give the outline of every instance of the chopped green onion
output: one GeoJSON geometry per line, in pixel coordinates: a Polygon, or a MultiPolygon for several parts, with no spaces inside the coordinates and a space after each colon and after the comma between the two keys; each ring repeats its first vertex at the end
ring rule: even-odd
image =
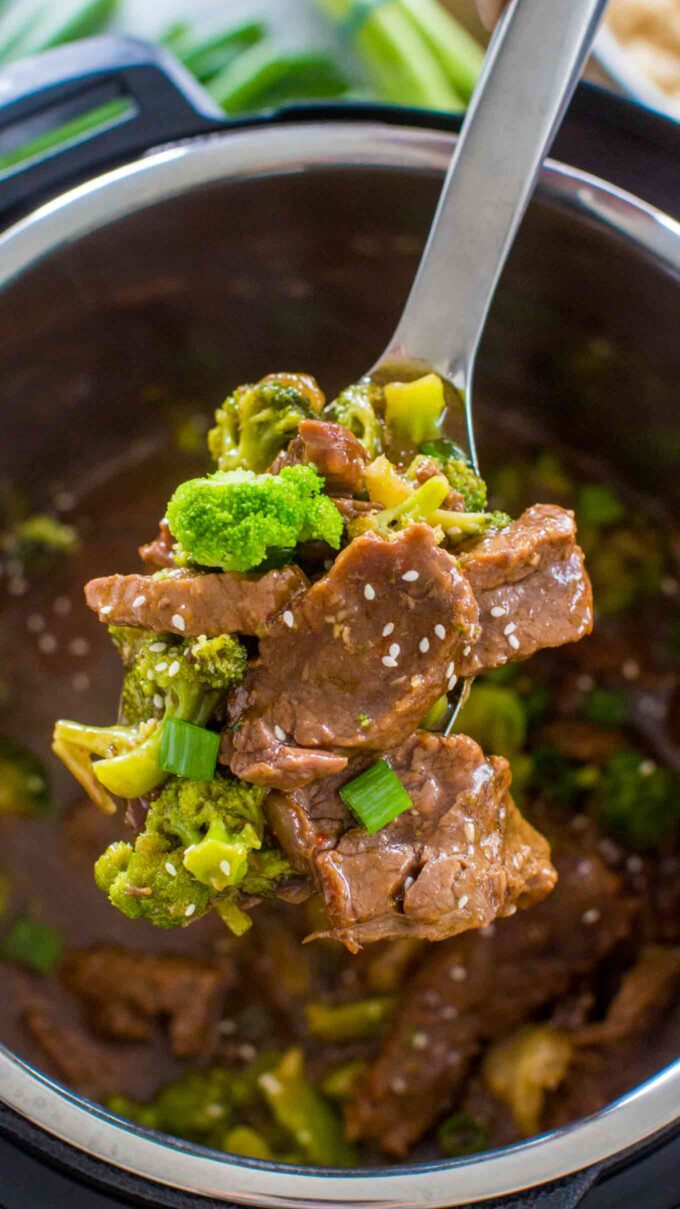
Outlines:
{"type": "Polygon", "coordinates": [[[217,733],[176,718],[170,717],[164,722],[160,747],[160,767],[165,771],[185,778],[208,781],[214,776],[220,742],[220,738],[217,733]]]}
{"type": "Polygon", "coordinates": [[[357,1080],[366,1070],[368,1064],[362,1058],[353,1059],[334,1067],[326,1073],[321,1082],[321,1090],[325,1096],[332,1100],[345,1100],[350,1096],[357,1080]]]}
{"type": "Polygon", "coordinates": [[[374,834],[403,812],[412,806],[412,800],[398,777],[384,759],[380,760],[340,789],[340,796],[345,803],[354,813],[370,834],[374,834]]]}
{"type": "Polygon", "coordinates": [[[2,943],[0,954],[5,960],[19,962],[40,973],[49,973],[60,959],[64,943],[61,934],[52,926],[27,916],[17,919],[2,943]]]}
{"type": "Polygon", "coordinates": [[[457,1112],[445,1119],[440,1126],[437,1135],[437,1139],[444,1154],[448,1157],[456,1157],[478,1153],[489,1148],[490,1140],[488,1128],[480,1121],[469,1113],[465,1112],[457,1112]]]}

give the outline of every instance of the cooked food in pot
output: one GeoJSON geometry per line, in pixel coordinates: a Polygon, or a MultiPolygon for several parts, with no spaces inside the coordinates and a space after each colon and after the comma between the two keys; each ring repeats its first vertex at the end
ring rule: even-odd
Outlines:
{"type": "MultiPolygon", "coordinates": [[[[79,801],[52,834],[61,867],[82,910],[65,938],[54,925],[54,908],[19,859],[5,867],[2,1038],[85,1094],[143,1125],[240,1155],[333,1166],[468,1154],[531,1135],[598,1109],[677,1053],[680,952],[677,839],[680,828],[676,539],[618,491],[535,449],[487,434],[490,493],[438,430],[404,434],[409,410],[360,385],[325,406],[311,380],[284,376],[287,411],[274,408],[272,381],[241,389],[221,408],[210,446],[223,463],[216,476],[188,479],[173,496],[156,538],[141,550],[147,571],[89,581],[87,599],[109,628],[124,667],[120,720],[112,726],[58,723],[56,748],[103,811],[79,801]],[[449,735],[445,733],[458,677],[480,674],[449,735]],[[573,513],[594,584],[597,625],[591,638],[592,605],[573,513]],[[249,421],[269,413],[261,456],[249,421]],[[108,811],[116,797],[127,798],[126,827],[108,811]],[[103,894],[89,896],[92,863],[103,894]]],[[[18,734],[0,744],[0,808],[24,855],[49,826],[50,780],[18,734]]],[[[147,524],[148,508],[133,484],[150,484],[156,510],[164,503],[149,462],[112,482],[109,500],[131,498],[147,524]]],[[[95,636],[82,661],[96,677],[108,655],[95,636]]],[[[46,635],[32,610],[24,621],[36,644],[46,635]]],[[[5,544],[16,562],[15,522],[5,544]]]]}
{"type": "Polygon", "coordinates": [[[329,408],[314,378],[284,372],[237,389],[218,412],[208,443],[219,468],[211,475],[182,482],[171,497],[156,539],[140,550],[149,572],[96,578],[85,586],[86,602],[109,627],[125,667],[119,722],[105,729],[61,720],[55,728],[54,749],[101,808],[113,811],[112,794],[142,806],[141,825],[132,841],[114,841],[94,865],[97,884],[123,914],[165,927],[184,926],[214,909],[237,935],[251,924],[245,909],[264,897],[321,895],[328,920],[315,935],[338,938],[354,953],[366,942],[402,937],[440,941],[544,899],[556,882],[547,842],[523,817],[511,797],[511,768],[502,756],[487,757],[474,739],[441,733],[449,711],[447,697],[462,678],[583,637],[592,626],[592,595],[571,512],[538,504],[516,519],[487,509],[486,488],[458,448],[440,435],[447,411],[443,383],[434,373],[411,382],[349,386],[329,408]]]}

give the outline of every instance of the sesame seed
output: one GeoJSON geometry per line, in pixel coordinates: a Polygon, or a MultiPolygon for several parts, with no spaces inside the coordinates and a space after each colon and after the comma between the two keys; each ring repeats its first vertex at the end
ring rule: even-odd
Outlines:
{"type": "Polygon", "coordinates": [[[449,976],[451,980],[457,983],[464,981],[467,977],[467,972],[466,968],[460,965],[456,965],[449,968],[449,976]]]}
{"type": "Polygon", "coordinates": [[[382,632],[382,636],[387,637],[394,632],[395,626],[393,622],[388,622],[384,627],[382,632]]]}
{"type": "Polygon", "coordinates": [[[276,724],[274,727],[274,731],[276,738],[283,742],[286,738],[286,733],[280,725],[276,724]]]}
{"type": "Polygon", "coordinates": [[[474,843],[470,843],[468,846],[467,851],[467,855],[469,856],[473,856],[475,851],[474,843]]]}
{"type": "Polygon", "coordinates": [[[624,662],[621,669],[623,675],[626,680],[633,681],[639,678],[640,672],[640,665],[635,659],[629,659],[624,662]]]}
{"type": "Polygon", "coordinates": [[[41,652],[48,654],[54,653],[57,648],[57,639],[51,634],[45,633],[40,635],[38,642],[38,646],[41,652]]]}
{"type": "Polygon", "coordinates": [[[184,911],[185,917],[191,917],[194,913],[196,909],[196,903],[190,903],[184,911]]]}
{"type": "Polygon", "coordinates": [[[177,868],[169,861],[165,863],[165,869],[168,874],[173,877],[177,875],[177,868]]]}
{"type": "Polygon", "coordinates": [[[677,595],[680,587],[678,580],[671,576],[667,576],[662,579],[660,586],[662,593],[667,596],[672,596],[677,595]]]}
{"type": "Polygon", "coordinates": [[[441,1010],[440,1014],[442,1019],[447,1020],[453,1020],[457,1018],[458,1014],[458,1010],[452,1005],[444,1005],[441,1010]]]}
{"type": "Polygon", "coordinates": [[[17,576],[10,579],[8,583],[7,589],[10,595],[19,596],[25,594],[28,586],[26,580],[21,577],[17,576]]]}
{"type": "Polygon", "coordinates": [[[152,643],[149,647],[149,650],[155,653],[160,653],[164,652],[167,648],[167,644],[161,641],[152,643]]]}
{"type": "Polygon", "coordinates": [[[455,686],[457,682],[458,678],[455,674],[448,679],[447,685],[447,691],[451,692],[455,686]]]}
{"type": "Polygon", "coordinates": [[[180,668],[180,664],[178,660],[174,660],[171,664],[168,670],[168,676],[173,677],[179,672],[180,668]]]}
{"type": "Polygon", "coordinates": [[[153,703],[156,709],[163,709],[164,705],[164,697],[160,694],[156,693],[153,698],[153,703]]]}
{"type": "Polygon", "coordinates": [[[83,672],[77,672],[72,678],[71,682],[74,689],[79,692],[87,691],[90,687],[90,678],[88,674],[83,672]]]}
{"type": "Polygon", "coordinates": [[[516,627],[515,622],[509,622],[504,628],[503,633],[507,636],[511,634],[515,631],[516,627]]]}
{"type": "Polygon", "coordinates": [[[171,625],[182,632],[186,631],[185,630],[185,619],[179,614],[177,613],[172,616],[171,621],[171,625]]]}
{"type": "Polygon", "coordinates": [[[507,611],[506,607],[497,605],[490,608],[490,615],[495,618],[498,618],[506,615],[507,611]]]}
{"type": "Polygon", "coordinates": [[[404,882],[404,892],[408,892],[414,883],[414,879],[412,876],[408,876],[404,882]]]}
{"type": "Polygon", "coordinates": [[[366,583],[364,589],[364,595],[365,599],[370,601],[374,600],[376,595],[374,587],[370,583],[366,583]]]}
{"type": "Polygon", "coordinates": [[[99,611],[100,615],[103,616],[108,615],[112,612],[113,606],[107,605],[102,607],[99,611]]]}
{"type": "Polygon", "coordinates": [[[56,510],[59,511],[70,511],[75,506],[75,498],[72,493],[65,491],[59,491],[54,497],[53,503],[56,510]]]}
{"type": "Polygon", "coordinates": [[[474,823],[470,821],[466,821],[464,828],[465,836],[470,842],[474,841],[475,837],[475,827],[474,823]]]}
{"type": "Polygon", "coordinates": [[[389,648],[389,654],[392,658],[396,659],[400,653],[400,644],[396,643],[391,644],[389,648]]]}
{"type": "Polygon", "coordinates": [[[231,874],[231,867],[228,861],[225,859],[220,862],[220,868],[223,874],[227,877],[231,874]]]}
{"type": "Polygon", "coordinates": [[[146,597],[142,594],[138,594],[135,598],[132,603],[132,608],[138,608],[142,606],[146,603],[146,597]]]}
{"type": "Polygon", "coordinates": [[[155,670],[153,669],[148,669],[146,674],[147,678],[149,681],[153,681],[155,677],[155,670]]]}
{"type": "Polygon", "coordinates": [[[516,904],[511,904],[505,912],[505,917],[511,917],[517,912],[517,908],[516,904]]]}
{"type": "Polygon", "coordinates": [[[32,613],[27,618],[26,624],[28,630],[32,633],[40,633],[46,627],[46,622],[43,616],[38,613],[32,613]]]}
{"type": "Polygon", "coordinates": [[[458,900],[457,906],[459,910],[462,910],[467,904],[469,900],[469,895],[462,895],[458,900]]]}
{"type": "Polygon", "coordinates": [[[404,1078],[400,1076],[395,1076],[390,1083],[390,1090],[396,1094],[403,1094],[407,1089],[407,1084],[404,1078]]]}
{"type": "Polygon", "coordinates": [[[453,675],[455,670],[455,666],[452,660],[447,666],[445,674],[446,678],[448,679],[453,675]]]}
{"type": "Polygon", "coordinates": [[[440,622],[434,626],[434,633],[440,640],[444,640],[446,636],[446,630],[444,626],[440,622]]]}
{"type": "Polygon", "coordinates": [[[287,627],[292,628],[294,624],[294,616],[290,610],[286,610],[283,614],[283,620],[287,627]]]}
{"type": "Polygon", "coordinates": [[[386,667],[390,668],[394,668],[398,667],[396,659],[388,655],[382,657],[382,664],[386,667]]]}
{"type": "Polygon", "coordinates": [[[168,666],[167,660],[163,660],[158,663],[155,668],[156,672],[160,673],[166,670],[168,666]]]}
{"type": "Polygon", "coordinates": [[[413,1035],[411,1039],[411,1044],[414,1049],[421,1050],[427,1048],[428,1042],[428,1037],[426,1033],[421,1030],[417,1030],[413,1035]]]}
{"type": "Polygon", "coordinates": [[[639,771],[640,775],[647,777],[652,775],[656,769],[656,763],[650,759],[646,759],[641,762],[639,766],[639,771]]]}
{"type": "Polygon", "coordinates": [[[72,604],[70,597],[64,595],[60,595],[53,601],[53,610],[57,615],[64,616],[71,612],[72,604]]]}
{"type": "Polygon", "coordinates": [[[589,673],[583,673],[577,677],[576,684],[579,691],[586,693],[591,691],[594,687],[595,683],[594,679],[589,673]]]}
{"type": "Polygon", "coordinates": [[[407,570],[402,576],[402,580],[406,582],[416,582],[419,578],[419,572],[415,570],[407,570]]]}
{"type": "Polygon", "coordinates": [[[71,654],[77,657],[81,657],[87,655],[90,649],[90,643],[85,637],[75,637],[69,644],[68,649],[71,654]]]}
{"type": "Polygon", "coordinates": [[[224,1036],[232,1036],[237,1030],[236,1022],[230,1018],[223,1018],[218,1025],[218,1032],[224,1036]]]}
{"type": "Polygon", "coordinates": [[[515,634],[510,634],[508,637],[508,643],[514,650],[518,650],[520,647],[520,642],[515,634]]]}
{"type": "Polygon", "coordinates": [[[595,923],[600,919],[601,913],[598,908],[593,907],[584,912],[582,918],[583,922],[587,925],[591,925],[595,923]]]}
{"type": "Polygon", "coordinates": [[[423,637],[420,641],[419,646],[419,650],[423,653],[428,653],[430,644],[427,637],[423,637]]]}
{"type": "Polygon", "coordinates": [[[463,648],[463,655],[465,656],[469,656],[471,652],[472,649],[470,645],[468,645],[463,648]]]}
{"type": "Polygon", "coordinates": [[[626,861],[626,868],[628,872],[634,875],[642,872],[644,867],[644,863],[641,857],[636,854],[631,854],[626,861]]]}

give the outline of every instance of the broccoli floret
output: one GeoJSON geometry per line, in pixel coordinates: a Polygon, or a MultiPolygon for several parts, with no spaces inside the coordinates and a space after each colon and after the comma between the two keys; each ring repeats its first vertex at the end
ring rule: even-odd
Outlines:
{"type": "Polygon", "coordinates": [[[416,521],[424,521],[440,532],[440,537],[446,537],[450,541],[461,541],[481,536],[493,530],[504,527],[510,523],[511,518],[501,512],[458,512],[442,509],[441,505],[450,491],[450,483],[444,475],[435,475],[416,488],[398,473],[394,465],[384,456],[380,456],[366,468],[364,475],[366,485],[371,501],[383,505],[384,511],[361,516],[350,522],[348,529],[351,537],[372,529],[387,537],[416,521]]]}
{"type": "Polygon", "coordinates": [[[595,795],[595,813],[601,827],[639,851],[653,850],[671,838],[680,826],[680,777],[670,769],[657,765],[637,751],[628,749],[615,753],[606,765],[595,795]]]}
{"type": "Polygon", "coordinates": [[[121,840],[112,843],[97,860],[94,867],[95,879],[98,888],[107,894],[112,905],[129,919],[145,919],[156,927],[167,928],[183,926],[200,918],[214,905],[214,895],[210,888],[198,882],[183,866],[184,847],[180,844],[174,847],[161,836],[145,832],[137,837],[134,846],[121,840]]]}
{"type": "Polygon", "coordinates": [[[487,752],[509,757],[516,755],[523,748],[526,738],[526,718],[520,697],[511,687],[481,683],[473,686],[469,697],[456,718],[456,731],[472,738],[487,752]]]}
{"type": "Polygon", "coordinates": [[[74,528],[48,515],[36,514],[20,522],[14,530],[7,547],[10,557],[20,565],[26,575],[41,574],[49,570],[60,557],[73,553],[78,548],[78,537],[74,528]]]}
{"type": "Polygon", "coordinates": [[[278,881],[290,874],[290,867],[280,850],[264,848],[264,821],[262,805],[266,791],[229,777],[219,776],[212,781],[203,782],[171,778],[150,805],[143,830],[132,845],[118,841],[109,846],[95,864],[95,883],[108,895],[112,905],[131,918],[143,918],[159,927],[183,926],[215,907],[230,928],[240,934],[250,923],[238,904],[238,895],[271,896],[278,881]]]}
{"type": "Polygon", "coordinates": [[[236,1072],[223,1067],[212,1067],[201,1070],[188,1071],[160,1089],[154,1099],[147,1103],[140,1103],[119,1095],[109,1097],[105,1106],[117,1114],[146,1127],[194,1142],[203,1142],[221,1150],[220,1141],[225,1129],[232,1125],[235,1108],[248,1104],[256,1093],[256,1076],[250,1070],[236,1072]]]}
{"type": "Polygon", "coordinates": [[[7,814],[23,815],[28,816],[48,813],[52,805],[52,795],[50,782],[47,772],[37,757],[25,747],[8,738],[0,736],[0,816],[7,814]]]}
{"type": "Polygon", "coordinates": [[[453,1114],[445,1119],[441,1124],[437,1133],[437,1140],[444,1155],[448,1157],[459,1157],[482,1152],[489,1149],[491,1143],[489,1130],[487,1126],[469,1113],[461,1111],[453,1114]]]}
{"type": "Polygon", "coordinates": [[[334,402],[326,406],[323,412],[323,419],[342,425],[350,430],[364,446],[372,459],[377,457],[383,452],[385,445],[384,423],[381,417],[384,412],[384,396],[380,386],[367,379],[344,389],[334,402]]]}
{"type": "Polygon", "coordinates": [[[415,458],[407,472],[407,478],[415,478],[419,466],[423,461],[434,459],[441,465],[442,471],[448,480],[452,489],[460,493],[464,499],[466,510],[472,512],[484,512],[487,507],[487,487],[484,481],[469,464],[462,450],[446,437],[439,440],[422,444],[420,448],[420,455],[415,458]]]}
{"type": "Polygon", "coordinates": [[[323,481],[311,465],[299,465],[284,468],[279,475],[258,474],[245,470],[219,472],[209,477],[187,481],[179,486],[168,505],[167,514],[172,531],[190,560],[198,565],[245,572],[260,565],[272,549],[295,546],[298,542],[314,539],[326,541],[334,550],[339,548],[343,526],[342,517],[330,499],[322,493],[323,481]]]}
{"type": "Polygon", "coordinates": [[[104,790],[125,798],[144,796],[163,782],[168,774],[160,766],[160,749],[165,719],[172,717],[200,726],[206,726],[224,692],[245,675],[247,656],[242,644],[232,635],[224,635],[212,640],[192,639],[177,641],[174,636],[146,633],[129,645],[118,630],[113,637],[128,659],[122,694],[122,707],[127,725],[92,727],[60,719],[55,725],[53,749],[81,782],[93,800],[106,810],[113,811],[114,807],[104,790]],[[90,761],[91,754],[100,757],[93,765],[90,761]]]}
{"type": "Polygon", "coordinates": [[[272,374],[255,385],[239,386],[215,414],[216,426],[210,430],[208,437],[209,450],[221,471],[229,471],[241,468],[258,472],[265,471],[294,435],[301,420],[318,414],[323,404],[323,395],[314,380],[303,375],[285,374],[272,374]]]}

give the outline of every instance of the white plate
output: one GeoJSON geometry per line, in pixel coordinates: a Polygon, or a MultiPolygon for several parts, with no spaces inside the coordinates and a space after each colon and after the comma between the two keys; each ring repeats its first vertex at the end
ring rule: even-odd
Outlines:
{"type": "Polygon", "coordinates": [[[680,121],[680,114],[668,95],[654,85],[638,66],[634,58],[614,36],[606,25],[602,25],[594,44],[594,55],[607,74],[626,94],[665,115],[680,121]]]}

